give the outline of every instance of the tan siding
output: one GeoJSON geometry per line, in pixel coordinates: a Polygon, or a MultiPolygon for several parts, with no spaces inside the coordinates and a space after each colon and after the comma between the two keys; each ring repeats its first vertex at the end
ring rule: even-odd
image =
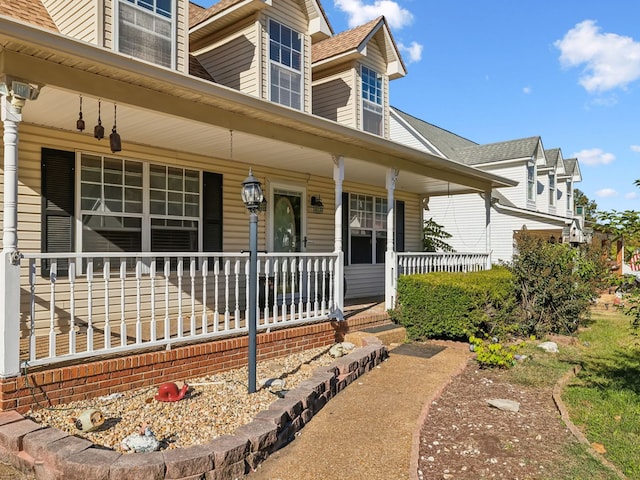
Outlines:
{"type": "Polygon", "coordinates": [[[251,95],[258,96],[258,67],[256,26],[252,23],[237,33],[211,45],[210,50],[197,57],[206,70],[210,73],[217,83],[227,86],[251,95]]]}
{"type": "Polygon", "coordinates": [[[104,0],[104,46],[107,48],[114,49],[114,15],[113,0],[104,0]]]}
{"type": "Polygon", "coordinates": [[[76,0],[72,2],[68,0],[43,0],[42,2],[62,34],[84,41],[98,45],[97,7],[96,0],[76,0]]]}
{"type": "Polygon", "coordinates": [[[265,9],[265,13],[261,20],[263,29],[262,48],[263,65],[262,69],[263,87],[262,98],[269,99],[269,55],[268,32],[268,20],[270,18],[302,34],[304,38],[304,63],[303,80],[304,100],[303,111],[311,113],[311,40],[308,34],[308,20],[302,6],[295,0],[281,0],[283,1],[273,2],[272,8],[265,9]]]}
{"type": "Polygon", "coordinates": [[[189,2],[177,0],[177,12],[176,21],[176,53],[177,57],[176,62],[176,70],[183,73],[188,73],[189,64],[188,57],[189,50],[188,39],[188,14],[189,2]]]}
{"type": "Polygon", "coordinates": [[[354,79],[353,68],[333,76],[324,78],[320,81],[314,83],[313,90],[313,114],[332,120],[347,126],[357,128],[355,112],[354,79]]]}

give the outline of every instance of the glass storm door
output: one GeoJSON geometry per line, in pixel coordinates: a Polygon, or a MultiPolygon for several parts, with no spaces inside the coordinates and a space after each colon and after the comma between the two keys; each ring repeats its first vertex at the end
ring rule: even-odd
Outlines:
{"type": "Polygon", "coordinates": [[[304,193],[300,191],[279,189],[275,188],[273,194],[273,252],[301,252],[303,249],[303,243],[304,237],[302,215],[304,193]]]}

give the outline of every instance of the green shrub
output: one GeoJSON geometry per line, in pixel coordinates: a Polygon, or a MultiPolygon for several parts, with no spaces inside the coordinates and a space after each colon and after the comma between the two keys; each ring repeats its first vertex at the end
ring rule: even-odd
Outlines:
{"type": "Polygon", "coordinates": [[[397,308],[391,312],[392,318],[406,328],[410,339],[439,338],[465,340],[471,335],[503,331],[505,326],[513,317],[514,301],[513,286],[510,273],[506,268],[497,267],[489,271],[465,273],[438,272],[421,275],[401,276],[398,281],[398,293],[397,308]]]}
{"type": "Polygon", "coordinates": [[[482,367],[507,368],[513,367],[517,362],[515,356],[524,346],[524,342],[513,345],[506,346],[497,342],[488,342],[474,336],[470,336],[469,341],[473,350],[476,354],[476,359],[482,367]]]}
{"type": "Polygon", "coordinates": [[[509,267],[513,275],[518,303],[521,310],[521,319],[522,333],[541,337],[548,333],[571,334],[589,318],[590,307],[601,285],[599,281],[607,276],[603,258],[600,251],[587,247],[576,248],[566,244],[553,244],[525,233],[517,238],[517,253],[509,267]]]}

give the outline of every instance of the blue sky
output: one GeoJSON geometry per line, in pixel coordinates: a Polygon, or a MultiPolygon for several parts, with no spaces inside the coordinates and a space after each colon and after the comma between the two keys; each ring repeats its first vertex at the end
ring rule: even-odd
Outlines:
{"type": "MultiPolygon", "coordinates": [[[[635,0],[382,0],[321,0],[336,34],[385,14],[408,69],[408,76],[390,83],[391,105],[417,117],[479,143],[489,143],[540,135],[545,149],[560,147],[565,158],[579,157],[583,179],[576,187],[597,203],[600,210],[640,210],[640,189],[632,184],[640,176],[640,57],[640,2],[635,0]]],[[[206,7],[217,1],[195,1],[206,7]]]]}

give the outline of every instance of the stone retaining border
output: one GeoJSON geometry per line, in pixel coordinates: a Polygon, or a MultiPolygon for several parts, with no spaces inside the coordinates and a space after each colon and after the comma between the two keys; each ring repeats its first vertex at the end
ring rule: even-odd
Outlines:
{"type": "Polygon", "coordinates": [[[271,454],[294,439],[296,433],[301,430],[326,403],[360,376],[369,371],[388,358],[388,349],[376,337],[366,337],[363,342],[364,346],[324,367],[318,368],[311,377],[271,404],[268,410],[258,413],[252,422],[238,428],[235,434],[218,437],[206,444],[179,449],[148,453],[124,454],[95,445],[89,441],[51,427],[45,427],[24,417],[16,411],[0,412],[0,461],[10,464],[24,472],[34,473],[39,480],[234,480],[253,470],[271,454]]]}

